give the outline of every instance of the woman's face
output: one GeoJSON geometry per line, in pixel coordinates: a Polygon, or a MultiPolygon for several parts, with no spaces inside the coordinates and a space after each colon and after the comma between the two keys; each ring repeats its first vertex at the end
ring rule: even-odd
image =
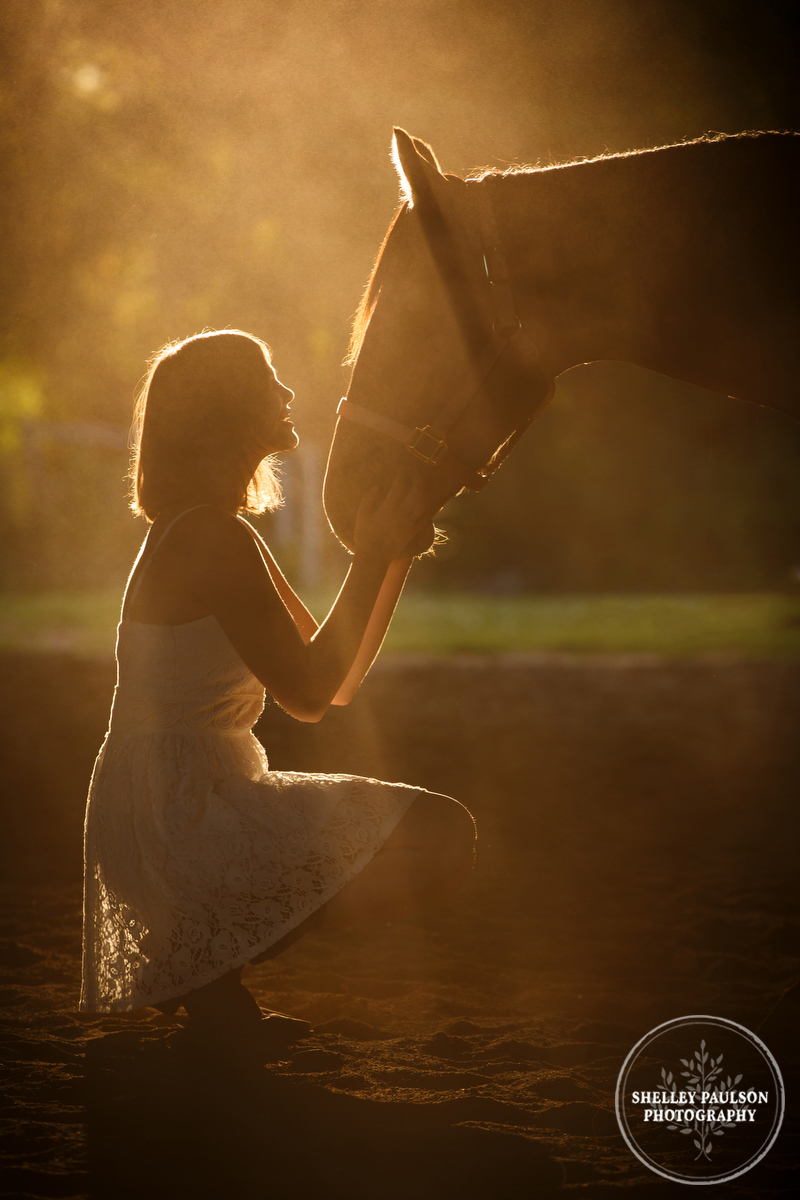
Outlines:
{"type": "Polygon", "coordinates": [[[259,397],[254,415],[253,430],[254,450],[260,455],[258,462],[272,453],[294,450],[299,440],[290,417],[290,406],[295,394],[279,381],[272,365],[266,363],[266,386],[264,398],[259,397]]]}

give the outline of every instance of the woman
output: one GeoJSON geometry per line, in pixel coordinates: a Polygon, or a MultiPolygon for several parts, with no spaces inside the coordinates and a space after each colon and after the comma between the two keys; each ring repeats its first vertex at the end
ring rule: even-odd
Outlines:
{"type": "Polygon", "coordinates": [[[298,441],[289,414],[293,393],[277,380],[265,343],[238,331],[208,332],[164,348],[151,366],[138,406],[139,441],[134,464],[134,510],[153,522],[128,582],[118,634],[118,676],[109,731],[96,763],[86,809],[83,1010],[110,1012],[151,1005],[173,1014],[182,1003],[195,1029],[214,1035],[230,1031],[282,1044],[308,1032],[308,1024],[262,1011],[239,978],[244,964],[274,956],[309,928],[382,922],[449,894],[464,881],[472,865],[475,824],[458,802],[411,787],[352,777],[269,772],[264,751],[250,732],[262,709],[265,689],[297,720],[319,721],[331,703],[348,703],[378,651],[415,552],[429,542],[430,520],[418,482],[396,478],[384,496],[367,496],[358,513],[353,560],[340,594],[320,627],[285,580],[266,546],[240,514],[274,507],[280,496],[268,456],[293,449],[298,441]]]}

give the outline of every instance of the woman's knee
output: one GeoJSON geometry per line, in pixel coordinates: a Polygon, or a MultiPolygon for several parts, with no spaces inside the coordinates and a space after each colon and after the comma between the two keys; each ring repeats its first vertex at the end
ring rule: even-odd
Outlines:
{"type": "Polygon", "coordinates": [[[426,793],[415,801],[410,813],[414,812],[416,829],[424,844],[438,854],[452,859],[459,865],[466,859],[471,859],[474,854],[476,831],[474,819],[468,809],[456,799],[440,794],[426,793]]]}

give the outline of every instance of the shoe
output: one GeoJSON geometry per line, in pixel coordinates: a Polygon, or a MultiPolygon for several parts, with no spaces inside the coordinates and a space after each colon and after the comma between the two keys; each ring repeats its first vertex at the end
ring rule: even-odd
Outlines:
{"type": "Polygon", "coordinates": [[[262,1034],[268,1038],[283,1045],[287,1045],[307,1037],[313,1032],[311,1023],[305,1020],[292,1017],[282,1013],[262,1009],[262,1034]]]}
{"type": "Polygon", "coordinates": [[[233,1064],[279,1062],[289,1048],[312,1032],[310,1023],[284,1014],[265,1011],[259,1020],[243,1024],[223,1025],[189,1020],[186,1025],[169,1036],[168,1043],[171,1050],[213,1062],[233,1064]]]}

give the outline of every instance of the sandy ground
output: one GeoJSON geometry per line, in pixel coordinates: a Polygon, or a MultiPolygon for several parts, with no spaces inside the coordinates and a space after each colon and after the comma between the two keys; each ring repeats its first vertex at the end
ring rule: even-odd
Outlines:
{"type": "MultiPolygon", "coordinates": [[[[4,1131],[0,1145],[0,1195],[11,1197],[318,1197],[523,1198],[563,1191],[588,1196],[662,1197],[681,1188],[648,1172],[625,1147],[614,1118],[614,1086],[622,1061],[637,1039],[660,1022],[689,1013],[712,1013],[756,1028],[786,985],[800,976],[800,899],[796,890],[800,667],[719,660],[678,665],[651,659],[526,658],[386,661],[373,673],[355,704],[315,727],[297,725],[271,707],[258,729],[275,767],[348,771],[411,782],[456,795],[473,809],[480,829],[480,863],[463,894],[421,919],[374,930],[309,936],[273,962],[251,969],[248,982],[263,1003],[310,1019],[316,1034],[280,1061],[264,1065],[189,1054],[177,1035],[181,1022],[146,1010],[123,1018],[79,1015],[80,827],[87,776],[104,728],[113,677],[111,665],[54,657],[7,656],[2,663],[4,866],[0,935],[4,1131]]],[[[771,1045],[787,1078],[789,1110],[780,1140],[761,1165],[714,1195],[752,1197],[798,1195],[796,1044],[791,1031],[773,1031],[771,1045]]]]}

